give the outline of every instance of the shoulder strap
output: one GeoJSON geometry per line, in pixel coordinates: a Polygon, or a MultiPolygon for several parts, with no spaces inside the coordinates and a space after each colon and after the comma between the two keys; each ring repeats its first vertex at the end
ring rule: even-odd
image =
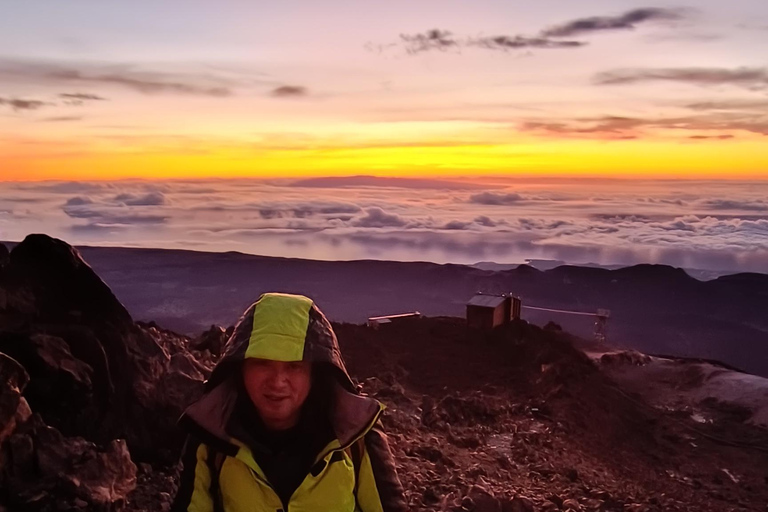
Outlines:
{"type": "Polygon", "coordinates": [[[357,496],[359,484],[359,477],[362,460],[365,448],[365,444],[364,437],[359,439],[353,444],[345,450],[345,451],[351,459],[353,464],[355,480],[354,483],[354,493],[356,504],[356,510],[360,510],[357,504],[357,496]]]}
{"type": "Polygon", "coordinates": [[[210,489],[210,493],[213,504],[213,512],[224,512],[222,499],[220,489],[220,474],[226,455],[208,446],[208,455],[206,461],[210,471],[211,478],[210,489]]]}

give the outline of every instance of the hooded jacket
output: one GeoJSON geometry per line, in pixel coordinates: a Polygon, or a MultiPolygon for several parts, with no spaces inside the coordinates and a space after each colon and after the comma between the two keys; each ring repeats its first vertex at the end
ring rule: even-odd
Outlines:
{"type": "Polygon", "coordinates": [[[244,511],[295,512],[402,512],[406,510],[402,487],[395,471],[394,461],[379,421],[385,406],[376,400],[358,394],[345,367],[336,337],[328,320],[308,297],[267,292],[245,311],[225,347],[222,358],[213,370],[202,397],[187,408],[179,423],[190,435],[183,457],[183,469],[178,492],[172,510],[192,512],[239,512],[244,511]],[[247,357],[283,361],[309,361],[327,369],[333,377],[327,391],[332,394],[332,410],[328,411],[329,440],[315,456],[306,475],[289,497],[281,499],[277,490],[282,482],[270,482],[257,460],[251,433],[246,433],[238,413],[238,403],[242,403],[241,366],[247,357]]]}

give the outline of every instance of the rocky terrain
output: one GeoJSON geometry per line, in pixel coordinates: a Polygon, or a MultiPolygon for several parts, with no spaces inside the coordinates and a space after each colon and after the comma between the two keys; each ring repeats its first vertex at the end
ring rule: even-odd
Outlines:
{"type": "MultiPolygon", "coordinates": [[[[705,389],[701,363],[665,358],[663,366],[652,366],[652,358],[635,352],[616,351],[596,357],[584,342],[553,327],[545,330],[522,321],[486,333],[469,330],[461,318],[436,317],[404,321],[374,329],[346,322],[334,325],[350,370],[364,391],[389,405],[384,419],[412,511],[764,511],[768,502],[768,431],[758,420],[759,410],[693,392],[689,402],[660,398],[659,389],[705,389]],[[644,387],[628,376],[646,379],[655,374],[653,386],[644,387]]],[[[177,334],[152,323],[135,322],[114,294],[71,246],[44,236],[30,236],[9,254],[0,245],[0,511],[167,510],[177,485],[177,458],[183,438],[174,423],[184,406],[198,396],[229,332],[218,325],[192,337],[177,334]]],[[[241,311],[232,310],[232,324],[241,311]]]]}

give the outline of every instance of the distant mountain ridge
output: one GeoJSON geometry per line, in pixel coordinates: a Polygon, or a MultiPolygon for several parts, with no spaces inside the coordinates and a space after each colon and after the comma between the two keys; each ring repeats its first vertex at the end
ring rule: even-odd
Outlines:
{"type": "MultiPolygon", "coordinates": [[[[197,333],[213,324],[234,325],[240,312],[264,291],[302,292],[317,301],[329,317],[335,321],[361,323],[370,316],[418,310],[428,316],[464,316],[466,301],[476,292],[510,292],[522,297],[524,305],[591,312],[603,307],[612,311],[607,333],[610,343],[646,352],[718,360],[751,373],[768,376],[768,275],[744,273],[701,282],[680,269],[662,265],[639,265],[613,270],[565,265],[544,272],[525,265],[505,271],[483,270],[464,265],[360,260],[335,262],[254,256],[240,253],[209,253],[177,250],[80,247],[79,251],[137,319],[152,321],[182,332],[197,333]]],[[[551,320],[582,336],[591,336],[591,318],[525,310],[523,317],[541,325],[551,320]]]]}

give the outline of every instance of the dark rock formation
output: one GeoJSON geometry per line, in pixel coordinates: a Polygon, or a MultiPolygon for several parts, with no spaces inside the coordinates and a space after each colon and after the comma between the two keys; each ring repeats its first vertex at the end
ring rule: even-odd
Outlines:
{"type": "Polygon", "coordinates": [[[227,329],[225,330],[222,326],[212,325],[209,330],[206,331],[191,342],[190,347],[199,351],[208,350],[212,355],[219,356],[221,355],[221,351],[225,343],[232,332],[233,328],[227,329]]]}
{"type": "MultiPolygon", "coordinates": [[[[29,381],[29,376],[22,366],[16,361],[4,354],[0,353],[0,448],[4,442],[14,431],[19,423],[25,421],[29,416],[29,408],[22,394],[29,381]]],[[[2,468],[4,458],[0,450],[0,471],[2,468]]]]}
{"type": "Polygon", "coordinates": [[[174,459],[182,442],[175,429],[175,421],[187,403],[199,394],[209,368],[196,362],[186,349],[187,339],[153,327],[142,327],[134,323],[130,315],[104,282],[97,276],[76,250],[64,242],[42,235],[31,235],[11,251],[9,261],[0,275],[0,350],[19,361],[33,377],[26,396],[32,408],[49,424],[68,436],[80,436],[104,446],[118,438],[126,439],[132,454],[140,460],[174,459]]]}
{"type": "Polygon", "coordinates": [[[34,511],[70,511],[86,509],[100,511],[120,509],[127,495],[136,487],[136,467],[131,460],[126,444],[121,440],[114,440],[103,449],[79,437],[67,438],[54,428],[44,424],[40,416],[36,415],[18,427],[8,442],[9,464],[3,468],[3,487],[7,492],[6,502],[9,506],[34,511]]]}
{"type": "Polygon", "coordinates": [[[0,269],[1,269],[8,263],[9,259],[9,252],[7,248],[4,244],[0,243],[0,269]]]}

